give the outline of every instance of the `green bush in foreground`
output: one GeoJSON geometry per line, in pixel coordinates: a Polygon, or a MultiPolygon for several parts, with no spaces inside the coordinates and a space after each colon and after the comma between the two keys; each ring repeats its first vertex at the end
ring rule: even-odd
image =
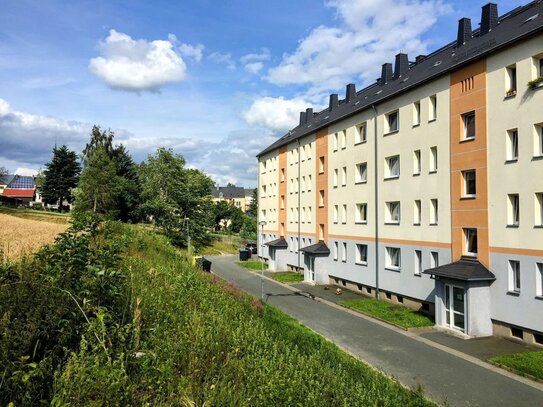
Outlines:
{"type": "Polygon", "coordinates": [[[39,256],[30,269],[36,271],[26,275],[26,267],[2,267],[0,301],[0,366],[7,366],[0,394],[0,405],[13,402],[17,405],[51,403],[56,406],[82,405],[269,406],[346,406],[361,405],[390,406],[422,406],[430,404],[419,391],[408,390],[348,355],[281,312],[246,295],[233,286],[213,276],[194,269],[163,237],[143,230],[110,223],[104,227],[96,225],[83,232],[73,232],[46,250],[53,264],[39,262],[39,256]],[[48,281],[42,294],[32,298],[32,290],[23,287],[42,287],[41,281],[48,281]],[[59,288],[71,293],[81,309],[59,288]],[[11,292],[3,287],[10,280],[18,284],[11,284],[11,292]],[[63,254],[54,250],[60,244],[63,254]],[[39,301],[45,301],[46,305],[39,307],[39,301]]]}
{"type": "Polygon", "coordinates": [[[356,299],[339,301],[338,304],[343,306],[384,320],[402,327],[406,328],[430,326],[434,326],[434,321],[429,317],[421,313],[399,304],[395,304],[382,300],[368,299],[356,299]]]}
{"type": "Polygon", "coordinates": [[[535,352],[530,352],[499,356],[492,358],[491,361],[496,363],[513,369],[522,374],[526,374],[537,378],[543,381],[543,351],[539,351],[535,352]]]}

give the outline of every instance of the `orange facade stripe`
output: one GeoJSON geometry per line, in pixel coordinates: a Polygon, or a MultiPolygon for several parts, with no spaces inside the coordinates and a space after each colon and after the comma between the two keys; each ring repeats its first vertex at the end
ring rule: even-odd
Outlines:
{"type": "Polygon", "coordinates": [[[487,145],[486,68],[486,60],[483,59],[452,73],[450,89],[450,136],[451,190],[451,225],[452,261],[458,260],[466,252],[463,228],[477,228],[477,248],[479,261],[488,267],[489,263],[488,206],[487,163],[487,145]],[[464,184],[462,171],[476,169],[476,197],[472,199],[462,199],[464,192],[464,184]],[[463,115],[470,112],[475,112],[475,138],[468,141],[464,140],[464,124],[463,115]],[[462,82],[467,80],[472,86],[462,86],[462,82]]]}
{"type": "Polygon", "coordinates": [[[286,217],[287,207],[287,146],[282,146],[279,151],[279,161],[278,165],[279,169],[279,186],[278,190],[279,194],[278,201],[278,226],[277,233],[281,236],[285,236],[286,227],[286,223],[287,215],[286,217]]]}
{"type": "Polygon", "coordinates": [[[526,249],[506,247],[490,247],[490,252],[494,253],[511,254],[531,256],[543,256],[543,250],[530,249],[526,249]]]}
{"type": "Polygon", "coordinates": [[[316,168],[315,166],[316,172],[316,201],[316,235],[318,239],[323,239],[326,243],[328,240],[328,128],[324,128],[317,131],[315,145],[316,143],[316,168]],[[324,191],[324,199],[321,206],[321,191],[324,191]],[[324,158],[324,165],[321,172],[321,158],[324,158]],[[320,230],[322,224],[323,226],[323,232],[321,236],[320,230]]]}

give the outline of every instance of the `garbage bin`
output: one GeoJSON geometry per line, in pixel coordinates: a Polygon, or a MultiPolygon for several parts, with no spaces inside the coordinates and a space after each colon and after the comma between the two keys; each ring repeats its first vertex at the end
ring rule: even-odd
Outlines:
{"type": "Polygon", "coordinates": [[[249,258],[249,250],[244,248],[240,249],[239,250],[239,260],[242,261],[247,261],[249,258]]]}
{"type": "Polygon", "coordinates": [[[204,268],[203,267],[203,264],[205,259],[202,257],[197,257],[195,260],[195,266],[200,269],[204,268]]]}
{"type": "Polygon", "coordinates": [[[204,258],[203,259],[202,264],[202,268],[204,272],[211,272],[211,268],[212,262],[204,258]]]}
{"type": "Polygon", "coordinates": [[[202,256],[193,256],[192,259],[192,265],[195,266],[197,265],[200,260],[201,260],[202,256]]]}

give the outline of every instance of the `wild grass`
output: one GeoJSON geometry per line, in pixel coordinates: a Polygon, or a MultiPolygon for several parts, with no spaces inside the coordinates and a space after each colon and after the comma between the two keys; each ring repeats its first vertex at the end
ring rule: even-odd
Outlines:
{"type": "Polygon", "coordinates": [[[268,275],[271,278],[277,281],[284,283],[292,283],[299,282],[303,281],[304,277],[304,275],[299,273],[293,272],[275,272],[268,275]]]}
{"type": "Polygon", "coordinates": [[[233,254],[237,254],[239,249],[242,247],[240,242],[232,241],[228,241],[212,240],[210,245],[204,247],[200,247],[196,249],[196,254],[201,255],[212,255],[233,254]]]}
{"type": "Polygon", "coordinates": [[[393,304],[384,300],[380,300],[365,298],[359,298],[361,299],[343,300],[338,302],[338,304],[370,316],[373,316],[396,325],[406,328],[433,326],[434,322],[431,318],[426,315],[399,304],[393,304]]]}
{"type": "Polygon", "coordinates": [[[25,219],[55,223],[66,225],[70,222],[70,214],[54,212],[34,210],[25,208],[16,208],[0,207],[0,214],[9,215],[25,219]]]}
{"type": "Polygon", "coordinates": [[[25,255],[29,255],[33,253],[43,245],[54,241],[57,235],[65,231],[68,226],[66,223],[53,223],[45,221],[38,221],[31,219],[12,216],[4,213],[0,213],[0,261],[15,260],[20,258],[25,255]]]}
{"type": "Polygon", "coordinates": [[[529,375],[543,381],[543,351],[538,351],[536,352],[529,352],[498,356],[490,359],[494,363],[505,366],[525,375],[529,375]]]}
{"type": "Polygon", "coordinates": [[[262,263],[264,266],[264,270],[268,270],[268,264],[262,262],[258,260],[254,260],[250,259],[249,260],[236,262],[236,264],[247,269],[252,270],[261,270],[262,268],[262,263]]]}

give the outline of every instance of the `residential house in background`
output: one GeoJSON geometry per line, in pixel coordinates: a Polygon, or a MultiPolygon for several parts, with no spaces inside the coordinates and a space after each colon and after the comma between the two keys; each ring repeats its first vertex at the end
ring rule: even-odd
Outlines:
{"type": "Polygon", "coordinates": [[[398,53],[393,64],[383,63],[379,80],[358,92],[353,83],[346,86],[345,99],[330,95],[328,108],[315,114],[311,108],[300,114],[299,124],[259,154],[258,184],[259,222],[266,222],[258,239],[271,270],[293,269],[304,273],[304,280],[318,284],[334,284],[434,314],[438,326],[469,336],[505,335],[543,346],[543,157],[543,1],[534,1],[499,17],[496,3],[483,6],[479,29],[473,30],[470,18],[459,20],[457,39],[428,55],[420,55],[410,60],[406,54],[398,53]]]}
{"type": "Polygon", "coordinates": [[[212,189],[211,193],[214,202],[225,201],[240,209],[244,212],[248,209],[247,198],[247,191],[251,191],[251,202],[252,200],[252,190],[249,190],[242,187],[230,186],[224,187],[216,187],[212,189]]]}

